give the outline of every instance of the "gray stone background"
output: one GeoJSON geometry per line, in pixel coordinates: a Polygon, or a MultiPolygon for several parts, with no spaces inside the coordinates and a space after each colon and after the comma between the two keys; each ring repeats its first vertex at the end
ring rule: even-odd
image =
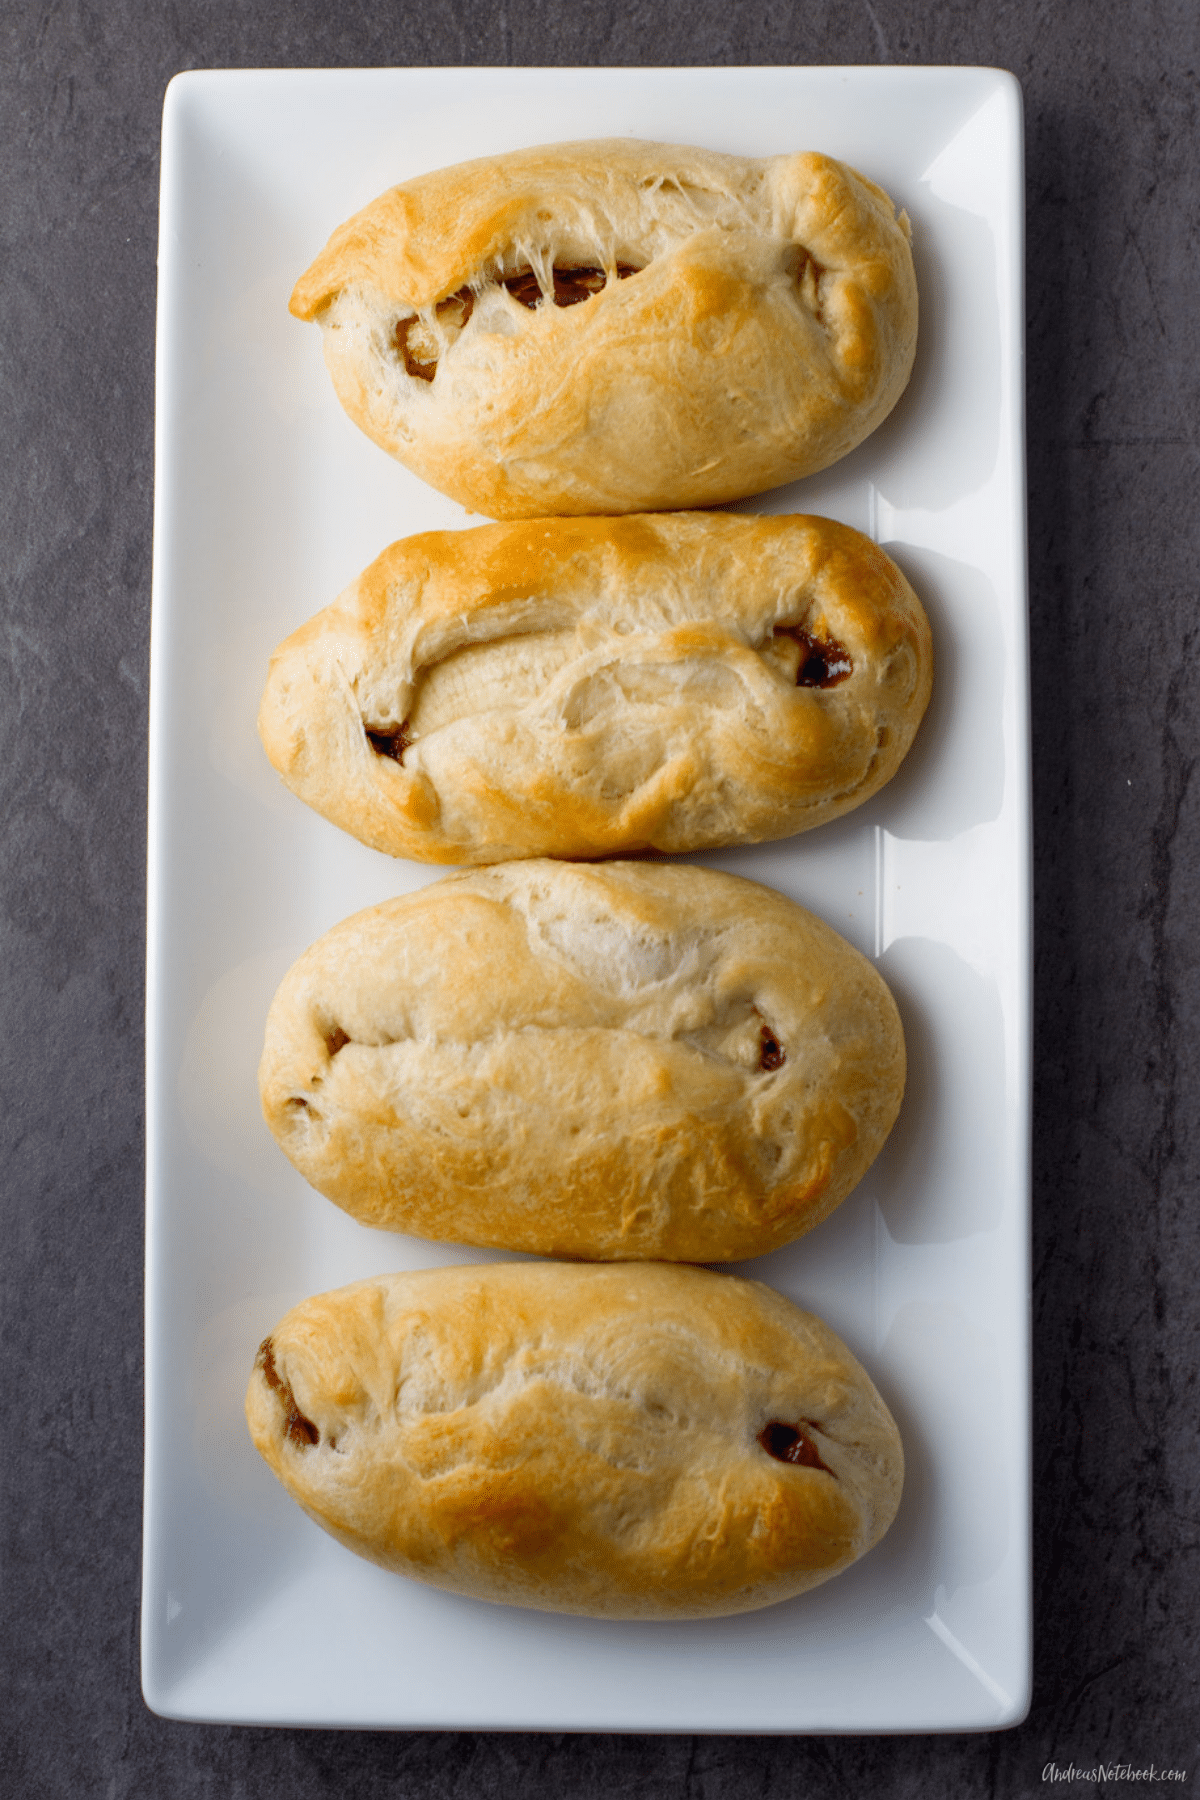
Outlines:
{"type": "Polygon", "coordinates": [[[0,9],[0,457],[0,942],[0,1186],[3,1308],[0,1389],[0,1792],[21,1796],[171,1797],[656,1796],[719,1800],[806,1795],[1017,1796],[1042,1792],[1045,1763],[1154,1762],[1198,1773],[1197,1242],[1197,859],[1200,848],[1196,423],[1200,389],[1198,0],[706,0],[658,9],[634,0],[412,0],[294,0],[8,0],[0,9]],[[787,1739],[309,1733],[165,1724],[142,1706],[137,1663],[141,1488],[142,1062],[145,799],[158,153],[162,91],[176,70],[230,65],[984,62],[1017,72],[1027,106],[1029,471],[1036,855],[1035,1330],[1035,1691],[1030,1719],[1010,1733],[956,1737],[787,1739]]]}

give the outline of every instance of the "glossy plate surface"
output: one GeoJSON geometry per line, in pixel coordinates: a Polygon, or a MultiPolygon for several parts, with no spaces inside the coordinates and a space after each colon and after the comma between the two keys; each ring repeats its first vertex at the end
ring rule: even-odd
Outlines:
{"type": "Polygon", "coordinates": [[[178,1718],[315,1725],[734,1731],[964,1730],[1018,1722],[1029,1692],[1029,797],[1022,381],[1021,95],[1013,78],[988,69],[670,69],[188,73],[168,90],[163,138],[151,722],[144,1689],[153,1709],[178,1718]],[[254,1347],[296,1299],[374,1272],[490,1256],[366,1231],[311,1191],[276,1149],[259,1117],[255,1075],[266,1008],[279,979],[306,944],[352,911],[437,876],[357,846],[286,793],[262,756],[254,724],[269,651],[398,536],[477,522],[372,447],[343,416],[324,372],[317,332],[287,316],[290,287],[338,222],[396,180],[456,161],[538,142],[624,134],[756,155],[814,147],[851,162],[884,186],[912,217],[923,316],[912,386],[884,427],[836,468],[741,510],[827,512],[888,547],[924,600],[936,637],[935,697],[913,752],[893,784],[847,820],[787,843],[699,859],[767,882],[813,908],[876,960],[899,999],[909,1044],[910,1090],[893,1139],[853,1197],[810,1237],[748,1269],[828,1320],[870,1370],[901,1426],[909,1471],[900,1516],[881,1546],[841,1578],[786,1606],[714,1623],[624,1626],[490,1607],[415,1586],[353,1558],[300,1514],[255,1456],[241,1414],[254,1347]]]}

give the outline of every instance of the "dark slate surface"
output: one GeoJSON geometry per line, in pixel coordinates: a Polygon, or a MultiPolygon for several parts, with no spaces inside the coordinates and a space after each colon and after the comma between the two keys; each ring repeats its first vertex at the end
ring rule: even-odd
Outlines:
{"type": "Polygon", "coordinates": [[[663,13],[636,0],[455,6],[163,0],[10,0],[0,12],[0,197],[2,201],[0,804],[2,1343],[0,1790],[23,1797],[287,1797],[656,1795],[718,1800],[801,1795],[1024,1795],[1042,1791],[1045,1764],[1158,1763],[1197,1773],[1197,1237],[1197,864],[1200,851],[1196,418],[1200,417],[1198,73],[1200,12],[1194,0],[799,0],[701,0],[663,13]],[[980,1737],[806,1740],[297,1733],[169,1725],[144,1710],[137,1671],[141,1437],[142,1067],[146,684],[151,524],[157,154],[162,90],[174,71],[207,65],[700,62],[982,62],[1013,68],[1026,88],[1029,198],[1029,441],[1037,894],[1035,1338],[1036,1670],[1033,1712],[1019,1730],[980,1737]]]}

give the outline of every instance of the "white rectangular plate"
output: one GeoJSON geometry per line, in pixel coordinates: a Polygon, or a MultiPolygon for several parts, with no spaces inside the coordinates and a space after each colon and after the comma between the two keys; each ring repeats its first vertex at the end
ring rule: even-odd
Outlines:
{"type": "Polygon", "coordinates": [[[427,70],[184,74],[168,90],[163,135],[149,845],[146,1454],[142,1676],[149,1706],[173,1718],[310,1725],[826,1732],[991,1728],[1024,1716],[1030,1679],[1028,1443],[1029,809],[1022,379],[1022,173],[1020,92],[1011,76],[984,69],[427,70]],[[398,536],[475,522],[382,454],[339,411],[313,330],[288,318],[289,289],[338,222],[392,183],[430,168],[531,143],[623,134],[757,155],[813,147],[849,161],[882,184],[912,217],[923,320],[912,386],[883,428],[828,473],[743,509],[825,512],[873,534],[906,571],[932,616],[937,658],[935,696],[914,750],[894,783],[846,820],[790,842],[700,859],[763,880],[813,908],[876,960],[898,997],[909,1041],[910,1089],[894,1136],[858,1191],[809,1238],[754,1265],[754,1273],[830,1321],[872,1373],[902,1427],[908,1475],[900,1516],[881,1546],[839,1579],[794,1602],[736,1619],[686,1624],[605,1624],[484,1605],[416,1586],[355,1559],[300,1514],[255,1456],[241,1414],[255,1347],[294,1301],[376,1271],[477,1259],[481,1254],[364,1230],[309,1189],[272,1144],[258,1111],[255,1069],[273,988],[307,943],[352,911],[436,876],[358,846],[284,792],[259,749],[254,722],[269,651],[398,536]]]}

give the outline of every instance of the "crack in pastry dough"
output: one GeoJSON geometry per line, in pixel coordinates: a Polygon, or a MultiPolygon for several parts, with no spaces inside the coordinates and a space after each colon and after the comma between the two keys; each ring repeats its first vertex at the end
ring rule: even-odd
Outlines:
{"type": "MultiPolygon", "coordinates": [[[[684,689],[691,700],[711,706],[751,704],[744,681],[725,682],[710,664],[711,648],[696,656],[682,677],[678,660],[663,668],[659,638],[614,628],[615,645],[597,644],[597,625],[590,619],[574,630],[542,631],[527,628],[502,636],[502,621],[493,618],[477,639],[451,648],[414,668],[408,710],[399,728],[383,728],[364,719],[364,729],[374,751],[398,762],[421,737],[491,711],[518,712],[531,704],[545,709],[550,683],[569,670],[559,687],[596,683],[614,684],[624,698],[646,706],[676,700],[684,689]]],[[[828,689],[849,678],[854,668],[848,651],[832,637],[809,634],[800,624],[774,625],[768,638],[748,646],[795,687],[828,689]]],[[[607,692],[586,706],[578,693],[560,711],[565,722],[575,730],[611,701],[607,692]]]]}
{"type": "Polygon", "coordinates": [[[408,375],[426,381],[432,381],[436,374],[440,353],[451,344],[467,325],[474,307],[475,296],[470,286],[464,286],[455,294],[437,303],[433,310],[432,319],[416,314],[398,320],[394,334],[397,349],[408,375]]]}
{"type": "Polygon", "coordinates": [[[774,627],[769,644],[758,646],[759,653],[775,662],[795,686],[826,689],[839,685],[853,673],[853,660],[845,647],[829,635],[811,634],[800,625],[783,623],[774,627]]]}
{"type": "Polygon", "coordinates": [[[391,729],[381,729],[368,724],[364,719],[364,730],[372,749],[376,754],[390,758],[402,764],[404,752],[411,746],[413,740],[407,729],[408,722],[406,718],[399,727],[391,729]]]}
{"type": "MultiPolygon", "coordinates": [[[[573,631],[520,630],[511,635],[480,634],[479,639],[452,648],[414,669],[407,713],[398,729],[362,721],[374,752],[402,763],[405,752],[431,733],[492,712],[516,714],[527,708],[544,713],[552,707],[550,683],[557,682],[556,696],[571,688],[571,697],[558,708],[560,719],[576,731],[618,699],[646,706],[686,700],[709,707],[756,707],[746,683],[712,667],[710,646],[683,667],[681,658],[664,667],[659,637],[614,630],[615,645],[597,644],[597,625],[590,620],[573,631]]],[[[853,662],[847,650],[832,637],[809,634],[800,624],[774,625],[768,639],[748,646],[792,686],[831,689],[853,674],[853,662]]],[[[609,793],[629,793],[629,784],[608,788],[609,793]]],[[[501,621],[488,621],[494,631],[501,621]]]]}
{"type": "MultiPolygon", "coordinates": [[[[787,1062],[787,1052],[778,1035],[762,1021],[761,1008],[746,999],[734,998],[714,1009],[711,1024],[699,1029],[688,1029],[688,1013],[677,1014],[659,1031],[651,1023],[635,1029],[632,1035],[654,1037],[756,1074],[772,1074],[787,1062]]],[[[502,1037],[502,1027],[489,1036],[468,1042],[443,1035],[415,1032],[410,1036],[377,1035],[358,1041],[357,1048],[374,1051],[407,1045],[429,1049],[438,1046],[460,1050],[466,1057],[478,1056],[502,1037]]],[[[577,1023],[543,1020],[521,1027],[527,1035],[577,1035],[577,1023]]],[[[329,1062],[357,1040],[339,1027],[323,1033],[329,1062]]],[[[296,1093],[288,1103],[318,1119],[322,1116],[307,1094],[296,1093]]],[[[324,1078],[320,1070],[311,1077],[317,1086],[324,1078]]]]}
{"type": "Polygon", "coordinates": [[[489,296],[502,290],[527,311],[534,311],[547,300],[560,309],[576,305],[600,295],[610,283],[625,280],[641,271],[639,266],[622,262],[609,269],[591,266],[563,267],[541,255],[538,268],[528,265],[511,274],[478,274],[447,299],[397,318],[393,335],[398,354],[408,376],[433,383],[441,360],[465,330],[480,302],[480,320],[491,320],[481,328],[495,330],[495,310],[486,306],[489,296]]]}
{"type": "Polygon", "coordinates": [[[758,1435],[758,1441],[767,1454],[776,1460],[795,1466],[818,1468],[838,1478],[821,1457],[819,1450],[810,1433],[821,1429],[815,1420],[805,1419],[793,1424],[775,1420],[769,1422],[758,1435]]]}
{"type": "Polygon", "coordinates": [[[276,1393],[283,1417],[283,1430],[287,1439],[302,1448],[320,1444],[320,1433],[316,1425],[298,1407],[291,1385],[276,1369],[273,1340],[269,1337],[259,1346],[255,1367],[260,1370],[269,1389],[276,1393]]]}
{"type": "Polygon", "coordinates": [[[638,267],[627,263],[619,263],[611,270],[596,266],[564,267],[552,262],[550,266],[550,287],[543,286],[543,279],[532,267],[518,271],[515,275],[501,277],[499,282],[514,299],[531,311],[545,300],[551,300],[555,306],[566,307],[584,302],[603,291],[610,281],[624,280],[640,272],[638,267]]]}

